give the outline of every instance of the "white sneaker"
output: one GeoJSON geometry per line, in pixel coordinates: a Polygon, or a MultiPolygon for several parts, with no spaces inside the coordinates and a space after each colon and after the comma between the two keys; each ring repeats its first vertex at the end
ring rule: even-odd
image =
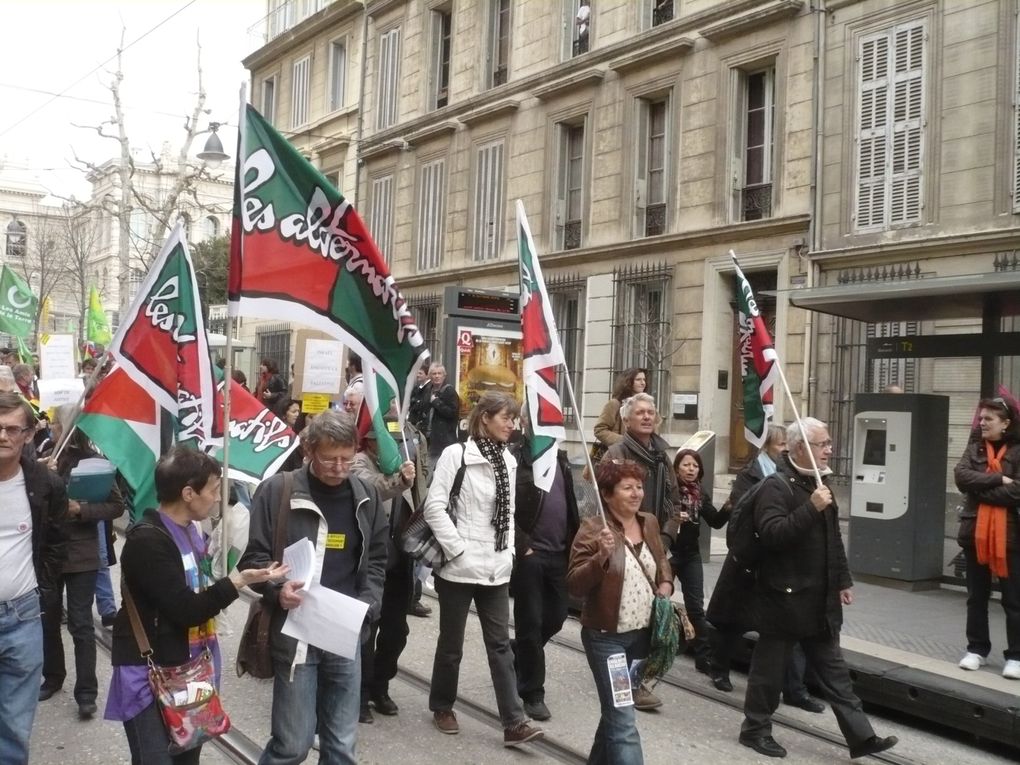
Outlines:
{"type": "Polygon", "coordinates": [[[1015,679],[1020,680],[1020,660],[1006,660],[1004,668],[1002,673],[1003,677],[1010,679],[1015,679]]]}
{"type": "MultiPolygon", "coordinates": [[[[986,664],[986,658],[974,653],[969,652],[959,661],[959,667],[966,670],[975,671],[986,664]]],[[[1020,678],[1020,662],[1016,662],[1018,671],[1018,678],[1020,678]]]]}

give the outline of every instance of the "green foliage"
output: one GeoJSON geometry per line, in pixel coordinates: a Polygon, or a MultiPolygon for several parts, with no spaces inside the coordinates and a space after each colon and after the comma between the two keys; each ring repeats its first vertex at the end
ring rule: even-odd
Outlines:
{"type": "Polygon", "coordinates": [[[203,310],[208,316],[208,306],[212,304],[222,304],[227,302],[227,289],[230,242],[229,236],[221,236],[204,241],[193,246],[192,255],[203,310]]]}

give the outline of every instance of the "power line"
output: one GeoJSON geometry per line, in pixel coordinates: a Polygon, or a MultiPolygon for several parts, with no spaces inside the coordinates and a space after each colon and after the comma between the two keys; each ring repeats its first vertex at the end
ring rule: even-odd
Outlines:
{"type": "Polygon", "coordinates": [[[67,86],[56,95],[52,97],[17,121],[0,131],[0,138],[25,122],[58,98],[64,96],[70,90],[95,73],[126,51],[194,4],[198,0],[189,0],[183,6],[152,27],[137,38],[133,40],[115,54],[99,64],[94,68],[67,86]]]}
{"type": "MultiPolygon", "coordinates": [[[[47,90],[8,83],[0,82],[0,88],[4,88],[32,93],[53,96],[51,100],[62,99],[111,107],[111,101],[71,95],[47,90]]],[[[171,113],[158,110],[146,109],[125,105],[126,111],[147,113],[176,118],[187,116],[181,113],[171,113]]]]}

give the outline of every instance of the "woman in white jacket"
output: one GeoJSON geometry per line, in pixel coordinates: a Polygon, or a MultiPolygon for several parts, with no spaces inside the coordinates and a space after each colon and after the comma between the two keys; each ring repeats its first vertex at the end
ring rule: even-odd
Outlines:
{"type": "Polygon", "coordinates": [[[504,746],[515,746],[543,735],[541,730],[528,724],[518,693],[509,636],[509,581],[513,563],[514,537],[513,520],[516,462],[506,448],[520,410],[516,401],[505,393],[485,392],[469,416],[467,444],[452,444],[439,457],[424,508],[424,515],[448,561],[434,572],[435,585],[440,605],[440,629],[434,661],[429,702],[437,729],[446,734],[460,732],[453,708],[456,699],[465,628],[471,602],[475,604],[482,631],[499,712],[504,728],[504,746]],[[454,481],[462,463],[465,469],[459,498],[449,515],[447,509],[454,481]]]}

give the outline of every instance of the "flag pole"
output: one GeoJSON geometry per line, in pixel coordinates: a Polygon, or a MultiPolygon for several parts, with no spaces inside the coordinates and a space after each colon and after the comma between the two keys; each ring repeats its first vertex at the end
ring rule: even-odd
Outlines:
{"type": "Polygon", "coordinates": [[[605,524],[606,519],[602,500],[595,477],[594,467],[591,461],[590,451],[583,431],[584,417],[583,410],[578,407],[569,371],[564,360],[563,368],[564,370],[564,379],[573,411],[579,413],[579,418],[577,422],[577,427],[581,440],[587,466],[595,486],[595,493],[597,501],[597,508],[599,515],[605,524]]]}

